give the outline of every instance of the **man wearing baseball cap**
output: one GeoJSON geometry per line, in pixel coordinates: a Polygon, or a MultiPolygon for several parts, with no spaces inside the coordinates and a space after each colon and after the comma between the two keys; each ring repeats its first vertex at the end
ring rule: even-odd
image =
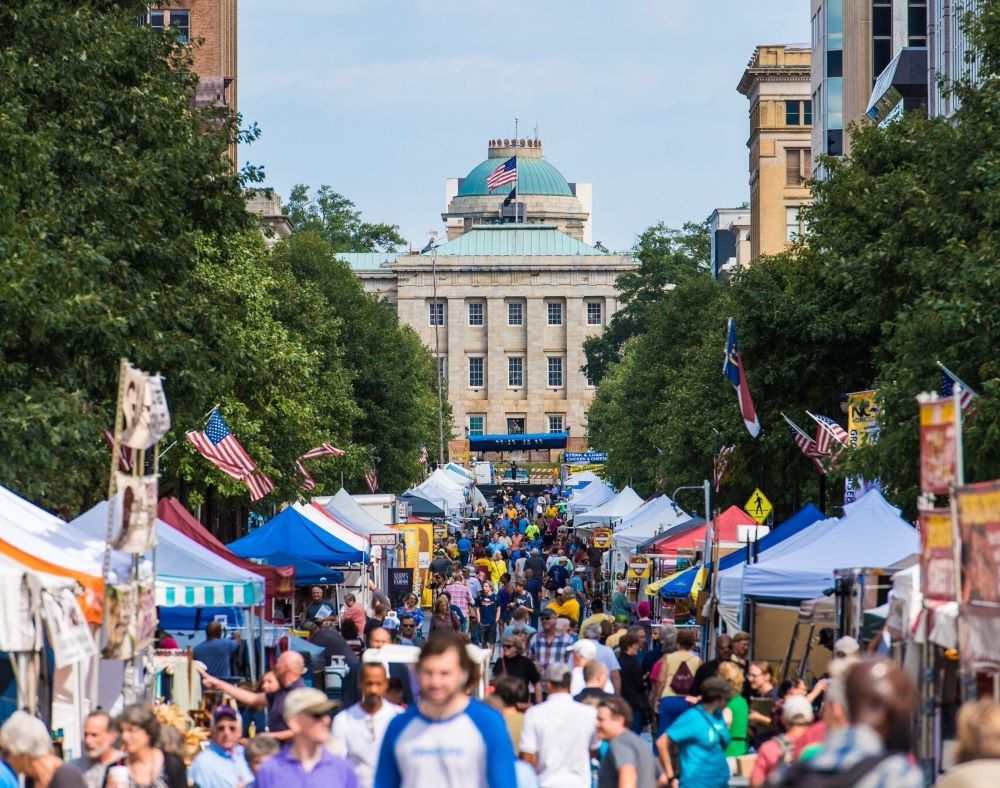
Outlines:
{"type": "Polygon", "coordinates": [[[529,657],[534,661],[540,672],[544,673],[545,669],[552,663],[568,663],[570,655],[567,650],[572,643],[572,637],[567,634],[559,633],[556,628],[557,615],[555,611],[550,608],[544,608],[540,614],[542,630],[533,637],[529,646],[529,657]]]}
{"type": "Polygon", "coordinates": [[[212,716],[211,743],[195,757],[188,771],[188,776],[192,783],[200,788],[229,788],[253,782],[253,776],[246,759],[243,746],[239,742],[242,735],[242,725],[240,715],[232,706],[223,705],[216,708],[212,716]]]}
{"type": "Polygon", "coordinates": [[[262,765],[256,775],[255,788],[288,788],[293,785],[297,788],[359,788],[358,778],[349,762],[330,753],[325,747],[330,735],[332,710],[339,703],[328,699],[323,691],[305,686],[290,692],[284,700],[284,717],[292,734],[291,741],[282,751],[262,765]]]}
{"type": "Polygon", "coordinates": [[[568,664],[554,663],[548,666],[544,675],[548,688],[547,700],[528,709],[525,715],[519,746],[521,758],[536,768],[541,788],[561,786],[578,786],[585,787],[590,785],[590,753],[597,743],[595,739],[597,712],[593,706],[577,703],[569,693],[572,671],[568,664]]]}
{"type": "MultiPolygon", "coordinates": [[[[572,655],[573,665],[569,694],[576,697],[586,686],[586,680],[584,676],[584,668],[587,662],[597,658],[597,649],[595,641],[581,639],[571,645],[567,650],[572,655]]],[[[614,694],[615,688],[611,681],[607,679],[603,688],[606,693],[614,694]]]]}

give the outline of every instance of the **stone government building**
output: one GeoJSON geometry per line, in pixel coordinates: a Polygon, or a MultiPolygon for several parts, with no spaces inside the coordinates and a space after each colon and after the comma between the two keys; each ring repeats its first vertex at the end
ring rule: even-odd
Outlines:
{"type": "Polygon", "coordinates": [[[586,448],[586,413],[595,391],[583,372],[585,338],[600,334],[618,307],[616,277],[637,267],[633,259],[591,244],[591,184],[571,184],[543,158],[540,140],[490,140],[487,159],[475,166],[465,178],[446,180],[446,239],[435,248],[417,253],[340,253],[364,283],[365,289],[393,303],[401,320],[413,327],[436,356],[456,425],[470,434],[571,432],[571,448],[586,448]],[[489,191],[486,181],[495,168],[516,154],[518,169],[517,199],[504,206],[513,184],[489,191]]]}

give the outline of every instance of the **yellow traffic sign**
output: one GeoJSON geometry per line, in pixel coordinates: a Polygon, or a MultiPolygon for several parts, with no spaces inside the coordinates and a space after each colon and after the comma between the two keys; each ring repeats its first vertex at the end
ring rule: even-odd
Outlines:
{"type": "Polygon", "coordinates": [[[774,507],[762,490],[757,487],[745,505],[744,510],[759,524],[763,525],[772,512],[774,507]]]}

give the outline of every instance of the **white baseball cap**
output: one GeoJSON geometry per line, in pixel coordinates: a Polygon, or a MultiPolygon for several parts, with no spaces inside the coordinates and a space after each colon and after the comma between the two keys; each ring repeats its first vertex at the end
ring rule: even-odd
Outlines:
{"type": "Polygon", "coordinates": [[[596,644],[593,641],[585,639],[581,639],[570,646],[567,650],[578,655],[583,659],[588,661],[596,658],[597,652],[596,644]]]}

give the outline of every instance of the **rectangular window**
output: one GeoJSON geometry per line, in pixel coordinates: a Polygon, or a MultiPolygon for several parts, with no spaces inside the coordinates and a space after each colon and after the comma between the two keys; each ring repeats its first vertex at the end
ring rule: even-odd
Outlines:
{"type": "Polygon", "coordinates": [[[796,126],[800,125],[800,121],[799,102],[795,100],[785,100],[785,110],[786,116],[785,120],[786,126],[796,126]]]}
{"type": "Polygon", "coordinates": [[[485,433],[485,415],[468,415],[468,426],[469,436],[479,436],[485,433]]]}
{"type": "Polygon", "coordinates": [[[926,0],[909,0],[908,7],[907,35],[908,39],[908,46],[914,47],[919,46],[926,46],[927,42],[927,5],[926,0]]]}
{"type": "Polygon", "coordinates": [[[149,25],[154,29],[161,30],[164,28],[165,12],[161,10],[151,10],[149,13],[149,25]]]}
{"type": "Polygon", "coordinates": [[[520,388],[524,386],[524,358],[519,356],[510,356],[508,359],[508,386],[514,388],[520,388]]]}
{"type": "Polygon", "coordinates": [[[804,225],[800,213],[800,206],[786,207],[786,240],[790,243],[794,243],[802,240],[804,233],[804,225]]]}
{"type": "Polygon", "coordinates": [[[603,317],[602,302],[587,302],[586,306],[587,312],[587,325],[602,325],[603,321],[603,317]]]}
{"type": "Polygon", "coordinates": [[[429,326],[445,326],[445,304],[442,302],[431,302],[428,304],[429,316],[429,326]]]}
{"type": "Polygon", "coordinates": [[[827,56],[826,77],[843,77],[843,50],[835,50],[827,52],[827,56]]]}
{"type": "Polygon", "coordinates": [[[562,303],[558,302],[547,302],[547,309],[548,325],[553,326],[561,326],[563,323],[563,316],[562,303]]]}
{"type": "Polygon", "coordinates": [[[548,433],[560,433],[564,432],[564,416],[561,414],[557,415],[548,415],[548,433]]]}
{"type": "Polygon", "coordinates": [[[468,305],[468,325],[474,327],[482,327],[484,324],[484,304],[481,302],[470,302],[468,305]]]}
{"type": "Polygon", "coordinates": [[[438,373],[441,380],[442,388],[446,388],[448,383],[448,370],[447,355],[442,355],[437,358],[438,373]]]}
{"type": "Polygon", "coordinates": [[[786,158],[786,186],[799,186],[809,177],[810,149],[789,148],[785,150],[786,158]]]}
{"type": "Polygon", "coordinates": [[[522,326],[524,322],[524,306],[522,302],[508,302],[508,326],[522,326]]]}
{"type": "Polygon", "coordinates": [[[511,435],[518,434],[525,434],[525,417],[509,417],[506,419],[507,423],[507,433],[511,435]]]}
{"type": "Polygon", "coordinates": [[[812,124],[812,100],[804,100],[803,103],[803,124],[811,126],[812,124]]]}
{"type": "Polygon", "coordinates": [[[482,356],[468,358],[468,384],[470,388],[482,388],[484,385],[484,360],[482,356]]]}
{"type": "Polygon", "coordinates": [[[559,356],[549,356],[547,360],[548,386],[554,388],[562,388],[564,384],[563,369],[563,357],[559,356]]]}
{"type": "Polygon", "coordinates": [[[177,33],[178,39],[181,43],[188,43],[190,39],[190,16],[188,10],[171,10],[169,17],[170,27],[177,33]]]}
{"type": "Polygon", "coordinates": [[[893,23],[893,9],[891,0],[873,0],[872,7],[872,80],[873,84],[888,65],[892,57],[893,23]]]}

